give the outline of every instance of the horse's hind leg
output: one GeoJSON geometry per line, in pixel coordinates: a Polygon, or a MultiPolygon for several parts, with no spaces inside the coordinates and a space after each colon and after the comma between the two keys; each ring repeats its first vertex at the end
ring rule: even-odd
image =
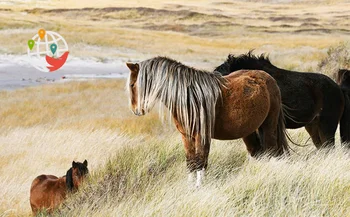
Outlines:
{"type": "Polygon", "coordinates": [[[247,135],[249,136],[243,138],[243,140],[246,145],[248,151],[252,157],[257,157],[262,154],[263,150],[262,146],[261,148],[260,140],[257,133],[255,132],[251,133],[253,134],[247,135]]]}
{"type": "Polygon", "coordinates": [[[328,117],[322,117],[321,115],[320,119],[319,136],[321,140],[322,147],[334,147],[335,143],[335,133],[337,128],[338,122],[333,120],[337,120],[337,118],[333,118],[332,120],[327,120],[326,118],[328,117]]]}
{"type": "Polygon", "coordinates": [[[322,145],[321,139],[319,133],[319,122],[318,117],[313,120],[313,121],[306,125],[305,124],[305,128],[309,134],[314,144],[317,148],[320,148],[322,145]]]}
{"type": "Polygon", "coordinates": [[[267,119],[263,124],[259,130],[260,132],[261,130],[262,143],[263,151],[272,155],[272,156],[276,156],[281,155],[280,151],[278,147],[277,140],[277,121],[271,120],[267,119]]]}
{"type": "Polygon", "coordinates": [[[324,118],[320,117],[316,117],[312,122],[305,126],[305,128],[310,135],[316,148],[329,147],[333,147],[334,145],[334,140],[335,142],[334,136],[336,131],[337,125],[337,123],[332,123],[332,120],[325,120],[324,118]]]}
{"type": "Polygon", "coordinates": [[[343,112],[344,102],[343,97],[338,95],[334,94],[334,96],[329,95],[327,99],[327,102],[324,98],[325,103],[324,103],[321,111],[319,115],[319,126],[318,131],[321,142],[321,147],[334,147],[335,143],[335,133],[337,129],[338,124],[341,118],[341,116],[343,112]]]}
{"type": "Polygon", "coordinates": [[[343,95],[340,90],[340,95],[335,94],[337,93],[332,93],[332,95],[326,96],[325,97],[324,101],[328,103],[323,103],[323,107],[320,114],[320,129],[319,134],[324,147],[334,147],[334,143],[335,139],[334,140],[336,129],[337,131],[338,124],[341,119],[342,115],[344,111],[344,103],[345,103],[343,95]]]}
{"type": "Polygon", "coordinates": [[[268,114],[268,115],[263,123],[259,128],[259,132],[260,136],[261,144],[263,151],[273,156],[279,156],[283,154],[284,152],[283,147],[282,149],[283,144],[278,144],[278,127],[283,127],[278,125],[279,123],[280,114],[281,110],[280,111],[281,106],[280,101],[276,100],[270,103],[270,110],[268,114]]]}

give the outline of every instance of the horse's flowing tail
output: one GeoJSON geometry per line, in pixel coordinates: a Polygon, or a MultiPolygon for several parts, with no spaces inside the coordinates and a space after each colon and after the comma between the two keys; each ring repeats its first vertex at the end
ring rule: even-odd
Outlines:
{"type": "Polygon", "coordinates": [[[344,108],[343,113],[340,120],[340,130],[341,142],[350,147],[350,101],[348,93],[348,91],[343,89],[342,90],[344,97],[344,108]]]}
{"type": "Polygon", "coordinates": [[[287,132],[286,132],[284,116],[283,108],[281,105],[280,113],[278,118],[277,131],[277,142],[279,149],[277,153],[279,154],[277,155],[288,154],[289,154],[290,148],[287,141],[287,132]]]}

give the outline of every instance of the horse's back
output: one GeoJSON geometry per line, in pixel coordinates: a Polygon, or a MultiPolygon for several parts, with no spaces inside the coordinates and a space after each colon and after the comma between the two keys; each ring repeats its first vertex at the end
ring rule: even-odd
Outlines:
{"type": "Polygon", "coordinates": [[[243,70],[238,70],[230,73],[230,74],[224,76],[225,78],[230,80],[236,78],[243,77],[241,76],[246,76],[263,79],[269,79],[272,77],[268,73],[262,70],[251,70],[241,69],[243,70]]]}
{"type": "Polygon", "coordinates": [[[228,89],[226,90],[241,89],[244,91],[237,91],[242,93],[245,101],[248,98],[259,96],[260,97],[264,97],[260,94],[266,94],[266,91],[277,91],[276,94],[280,95],[279,89],[275,80],[273,77],[264,71],[260,70],[238,70],[226,76],[224,76],[227,81],[226,85],[228,89]]]}
{"type": "Polygon", "coordinates": [[[237,139],[248,135],[255,131],[264,121],[269,113],[271,101],[277,99],[271,99],[276,97],[280,100],[279,90],[276,82],[270,75],[263,71],[259,70],[240,70],[225,76],[226,81],[225,88],[222,89],[222,103],[218,101],[214,138],[219,139],[237,139]],[[272,93],[274,91],[277,93],[272,93]]]}
{"type": "Polygon", "coordinates": [[[38,187],[39,186],[45,185],[49,181],[53,181],[58,179],[59,178],[53,175],[43,175],[45,174],[41,175],[35,178],[32,183],[31,187],[31,191],[38,187]]]}

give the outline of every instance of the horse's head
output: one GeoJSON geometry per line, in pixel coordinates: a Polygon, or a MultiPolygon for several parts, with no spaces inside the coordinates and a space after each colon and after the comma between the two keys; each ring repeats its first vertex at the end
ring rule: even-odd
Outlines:
{"type": "Polygon", "coordinates": [[[83,163],[73,161],[72,163],[72,167],[67,171],[66,180],[66,184],[69,190],[78,189],[81,184],[86,177],[89,172],[87,167],[88,163],[86,159],[83,163]]]}
{"type": "Polygon", "coordinates": [[[336,77],[336,80],[338,84],[339,85],[343,88],[349,90],[350,90],[350,70],[344,69],[339,69],[338,73],[336,77]]]}
{"type": "Polygon", "coordinates": [[[130,71],[130,73],[127,84],[127,88],[129,92],[129,101],[131,109],[135,115],[136,115],[140,116],[145,114],[145,111],[143,107],[139,106],[138,105],[138,90],[137,81],[139,73],[140,67],[139,69],[139,64],[135,63],[126,63],[126,64],[130,71]]]}

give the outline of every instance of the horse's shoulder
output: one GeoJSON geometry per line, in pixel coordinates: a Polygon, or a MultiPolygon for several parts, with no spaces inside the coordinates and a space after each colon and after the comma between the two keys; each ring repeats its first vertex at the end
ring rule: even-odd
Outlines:
{"type": "Polygon", "coordinates": [[[223,90],[225,94],[232,95],[231,93],[237,94],[242,93],[245,98],[249,98],[259,96],[262,94],[266,94],[269,85],[274,84],[276,85],[274,80],[270,75],[263,71],[259,70],[238,70],[225,77],[227,81],[226,88],[223,90]],[[269,81],[274,81],[273,83],[269,81]]]}
{"type": "Polygon", "coordinates": [[[45,176],[49,179],[58,179],[58,177],[53,175],[47,175],[45,176]]]}

